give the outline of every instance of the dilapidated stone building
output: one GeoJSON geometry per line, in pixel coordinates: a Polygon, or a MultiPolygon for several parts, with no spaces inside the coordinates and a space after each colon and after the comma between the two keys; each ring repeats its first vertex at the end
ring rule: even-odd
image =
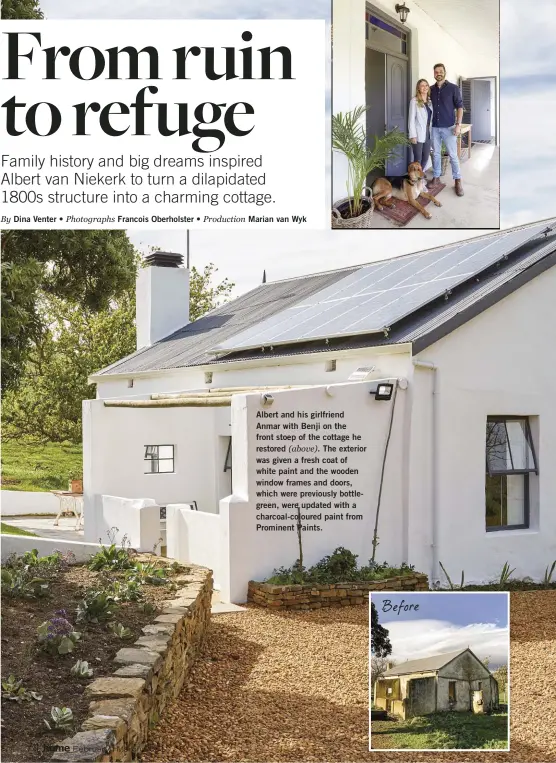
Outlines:
{"type": "Polygon", "coordinates": [[[404,718],[446,711],[471,711],[479,713],[490,711],[498,705],[499,697],[497,681],[488,669],[469,648],[455,652],[445,653],[421,659],[413,660],[391,667],[375,682],[374,706],[404,718]]]}

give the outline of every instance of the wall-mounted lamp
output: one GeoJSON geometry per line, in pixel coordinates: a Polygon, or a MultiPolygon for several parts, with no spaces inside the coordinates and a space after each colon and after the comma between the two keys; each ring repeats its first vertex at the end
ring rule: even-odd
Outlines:
{"type": "Polygon", "coordinates": [[[406,22],[410,9],[406,7],[405,2],[402,4],[396,3],[395,8],[396,12],[400,15],[400,19],[402,23],[406,22]]]}
{"type": "Polygon", "coordinates": [[[392,397],[394,387],[394,383],[378,383],[376,390],[370,390],[372,395],[374,391],[375,399],[378,400],[390,400],[392,397]]]}

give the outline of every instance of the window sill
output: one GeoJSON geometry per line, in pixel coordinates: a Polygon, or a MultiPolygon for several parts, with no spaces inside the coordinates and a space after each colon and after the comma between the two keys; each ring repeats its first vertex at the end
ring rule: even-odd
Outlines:
{"type": "Polygon", "coordinates": [[[534,535],[539,535],[539,530],[534,528],[521,528],[519,529],[508,529],[493,531],[485,531],[485,536],[494,538],[507,537],[534,535]]]}

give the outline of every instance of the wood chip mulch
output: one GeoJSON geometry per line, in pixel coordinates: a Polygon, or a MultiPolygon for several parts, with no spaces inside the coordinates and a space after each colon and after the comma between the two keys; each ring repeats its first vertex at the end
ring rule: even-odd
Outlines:
{"type": "Polygon", "coordinates": [[[383,751],[368,752],[368,607],[351,607],[305,612],[274,613],[249,604],[247,612],[224,614],[213,617],[205,649],[180,697],[169,707],[142,754],[142,761],[240,761],[244,762],[277,761],[381,761],[453,763],[506,761],[510,763],[549,763],[556,760],[556,591],[511,593],[511,647],[510,682],[511,752],[488,751],[473,753],[390,753],[383,751]]]}

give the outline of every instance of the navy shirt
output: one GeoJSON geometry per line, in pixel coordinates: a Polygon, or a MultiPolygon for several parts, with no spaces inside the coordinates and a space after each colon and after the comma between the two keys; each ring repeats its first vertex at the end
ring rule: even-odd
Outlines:
{"type": "Polygon", "coordinates": [[[459,108],[463,108],[463,103],[461,93],[459,89],[455,84],[451,83],[446,80],[441,88],[437,83],[430,88],[431,99],[433,106],[433,127],[450,127],[454,125],[456,120],[455,115],[455,110],[459,108]]]}

